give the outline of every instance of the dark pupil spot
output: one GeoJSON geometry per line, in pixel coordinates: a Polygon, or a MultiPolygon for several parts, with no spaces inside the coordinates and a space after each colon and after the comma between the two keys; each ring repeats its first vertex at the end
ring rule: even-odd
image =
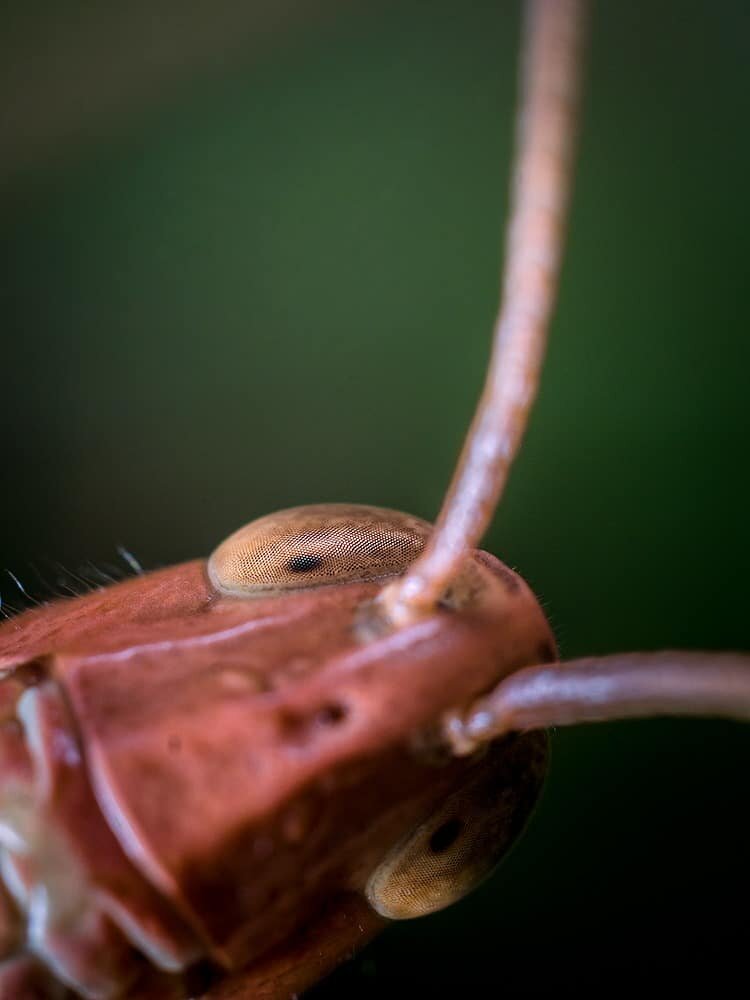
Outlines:
{"type": "Polygon", "coordinates": [[[461,832],[463,825],[461,821],[457,819],[451,819],[442,824],[430,837],[429,846],[432,852],[438,854],[443,852],[453,845],[461,832]]]}
{"type": "Polygon", "coordinates": [[[287,567],[290,572],[297,573],[301,573],[314,570],[320,567],[323,562],[323,557],[316,555],[305,554],[292,557],[288,562],[287,567]]]}

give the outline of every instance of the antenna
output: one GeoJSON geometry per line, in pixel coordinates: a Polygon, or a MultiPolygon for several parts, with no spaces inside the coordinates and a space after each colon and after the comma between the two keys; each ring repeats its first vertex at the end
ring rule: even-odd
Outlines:
{"type": "Polygon", "coordinates": [[[389,618],[398,625],[431,611],[459,570],[467,551],[477,545],[492,519],[523,436],[537,392],[546,345],[548,327],[557,288],[572,173],[584,2],[580,0],[530,0],[525,11],[516,146],[500,308],[494,327],[492,352],[484,388],[452,481],[432,535],[423,553],[402,577],[386,588],[380,597],[389,618]]]}

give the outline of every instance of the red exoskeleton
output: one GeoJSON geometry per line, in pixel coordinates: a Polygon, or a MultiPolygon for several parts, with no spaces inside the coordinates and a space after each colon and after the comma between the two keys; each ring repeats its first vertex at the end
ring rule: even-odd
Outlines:
{"type": "Polygon", "coordinates": [[[553,634],[526,583],[492,556],[474,549],[493,513],[534,400],[559,264],[576,100],[580,10],[576,2],[543,1],[530,5],[517,162],[502,305],[487,385],[452,488],[435,528],[402,513],[348,505],[298,508],[256,520],[219,545],[207,563],[196,561],[24,613],[0,629],[3,716],[0,809],[3,883],[1,996],[285,997],[305,988],[388,920],[440,909],[469,891],[503,856],[521,831],[537,796],[546,768],[545,727],[632,715],[699,714],[750,717],[750,669],[746,658],[729,654],[643,654],[558,664],[553,634]]]}

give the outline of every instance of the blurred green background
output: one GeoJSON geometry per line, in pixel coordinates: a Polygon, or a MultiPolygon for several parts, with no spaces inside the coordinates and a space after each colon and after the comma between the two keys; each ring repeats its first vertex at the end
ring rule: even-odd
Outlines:
{"type": "MultiPolygon", "coordinates": [[[[350,500],[391,506],[434,518],[480,385],[496,298],[514,103],[519,12],[515,4],[476,2],[173,4],[4,4],[0,49],[0,166],[3,491],[0,561],[34,589],[34,568],[113,561],[122,542],[149,568],[203,554],[239,525],[274,508],[314,501],[350,500]]],[[[566,656],[626,649],[747,647],[748,257],[750,142],[748,123],[750,13],[745,3],[641,2],[598,5],[592,22],[583,132],[568,252],[539,405],[487,546],[524,574],[542,598],[566,656]]],[[[319,998],[384,995],[406,985],[417,995],[439,994],[447,984],[490,995],[746,980],[750,731],[727,724],[676,721],[619,724],[555,733],[549,787],[525,840],[487,886],[449,912],[393,929],[314,993],[319,998]]]]}

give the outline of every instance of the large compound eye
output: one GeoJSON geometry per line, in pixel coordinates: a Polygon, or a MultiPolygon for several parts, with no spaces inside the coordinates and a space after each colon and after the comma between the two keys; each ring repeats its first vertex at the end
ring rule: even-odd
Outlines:
{"type": "Polygon", "coordinates": [[[524,828],[540,791],[547,765],[547,734],[535,732],[511,739],[493,748],[476,767],[476,772],[414,831],[398,843],[370,877],[366,887],[367,899],[377,912],[390,919],[406,919],[421,916],[444,908],[466,895],[488,876],[510,849],[524,828]]]}
{"type": "Polygon", "coordinates": [[[212,584],[221,592],[241,596],[250,596],[276,591],[305,588],[335,583],[372,580],[400,573],[419,555],[432,528],[420,519],[399,512],[366,506],[330,504],[294,508],[269,515],[252,522],[233,534],[214,551],[207,565],[212,584]]]}

